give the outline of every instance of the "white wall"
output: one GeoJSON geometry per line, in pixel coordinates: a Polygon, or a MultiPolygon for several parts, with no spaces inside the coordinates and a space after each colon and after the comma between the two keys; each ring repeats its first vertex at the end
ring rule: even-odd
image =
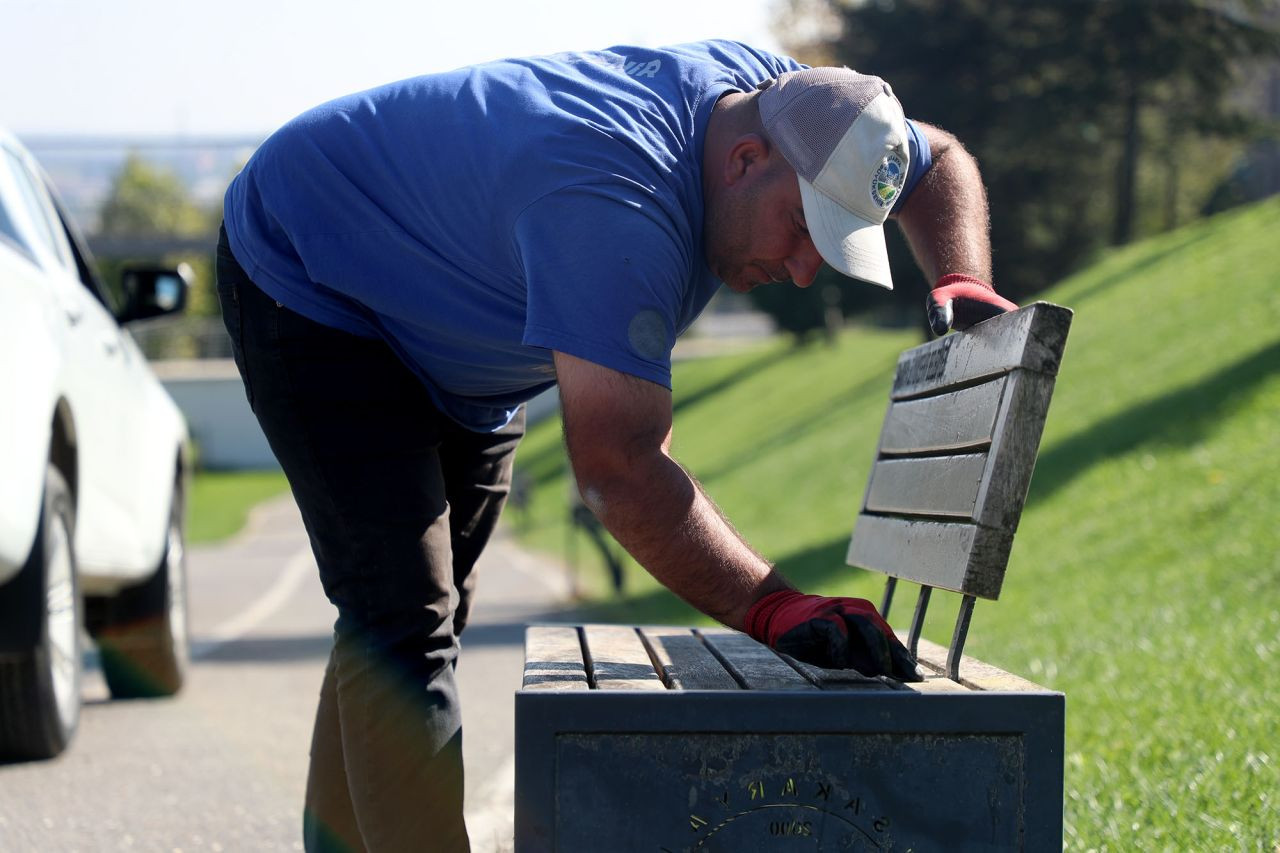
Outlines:
{"type": "MultiPolygon", "coordinates": [[[[198,446],[201,466],[211,469],[270,469],[279,467],[247,401],[240,376],[232,359],[203,359],[199,360],[173,360],[152,362],[152,367],[187,419],[192,438],[198,446]]],[[[555,414],[558,408],[558,396],[553,388],[528,403],[529,424],[555,414]]]]}
{"type": "Polygon", "coordinates": [[[270,469],[279,467],[248,404],[242,382],[232,359],[153,361],[152,367],[187,419],[193,441],[198,445],[200,466],[212,469],[270,469]]]}

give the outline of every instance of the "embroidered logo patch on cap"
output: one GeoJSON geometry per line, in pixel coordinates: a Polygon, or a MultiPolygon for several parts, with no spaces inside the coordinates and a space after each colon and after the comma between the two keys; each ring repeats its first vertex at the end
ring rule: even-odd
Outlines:
{"type": "Polygon", "coordinates": [[[892,205],[898,196],[904,184],[906,173],[905,164],[897,154],[889,153],[874,174],[871,183],[871,193],[874,203],[881,208],[886,208],[892,205]]]}

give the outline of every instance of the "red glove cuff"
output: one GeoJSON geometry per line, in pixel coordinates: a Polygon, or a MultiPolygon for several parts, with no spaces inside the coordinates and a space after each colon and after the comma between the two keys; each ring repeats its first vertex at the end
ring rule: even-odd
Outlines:
{"type": "Polygon", "coordinates": [[[957,273],[953,273],[942,276],[934,285],[933,289],[937,289],[951,285],[958,284],[973,284],[994,292],[994,288],[990,284],[970,275],[957,273]]]}
{"type": "Polygon", "coordinates": [[[767,633],[770,622],[774,613],[781,607],[792,601],[805,596],[801,593],[795,590],[786,589],[771,593],[757,600],[749,609],[745,618],[745,625],[746,633],[758,642],[769,644],[769,639],[767,633]]]}

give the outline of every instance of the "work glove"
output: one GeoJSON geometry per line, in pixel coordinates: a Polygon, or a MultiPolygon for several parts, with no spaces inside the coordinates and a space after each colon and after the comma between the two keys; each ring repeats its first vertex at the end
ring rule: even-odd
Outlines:
{"type": "Polygon", "coordinates": [[[916,669],[916,662],[872,604],[864,599],[807,595],[791,590],[782,590],[764,596],[751,607],[746,616],[746,631],[752,638],[796,659],[825,668],[851,668],[866,676],[888,675],[903,681],[922,681],[916,669]]]}
{"type": "Polygon", "coordinates": [[[1016,310],[1018,306],[998,295],[990,285],[974,277],[961,274],[948,274],[939,279],[926,299],[926,308],[930,325],[935,335],[944,335],[949,329],[964,330],[975,324],[1008,311],[1016,310]]]}

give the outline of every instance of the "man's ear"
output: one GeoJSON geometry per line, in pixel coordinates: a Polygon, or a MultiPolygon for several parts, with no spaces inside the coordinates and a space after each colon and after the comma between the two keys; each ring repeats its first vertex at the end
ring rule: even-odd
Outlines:
{"type": "Polygon", "coordinates": [[[725,162],[724,175],[725,184],[731,186],[750,174],[754,174],[765,166],[771,152],[769,144],[759,133],[747,133],[738,137],[731,148],[725,162]]]}

